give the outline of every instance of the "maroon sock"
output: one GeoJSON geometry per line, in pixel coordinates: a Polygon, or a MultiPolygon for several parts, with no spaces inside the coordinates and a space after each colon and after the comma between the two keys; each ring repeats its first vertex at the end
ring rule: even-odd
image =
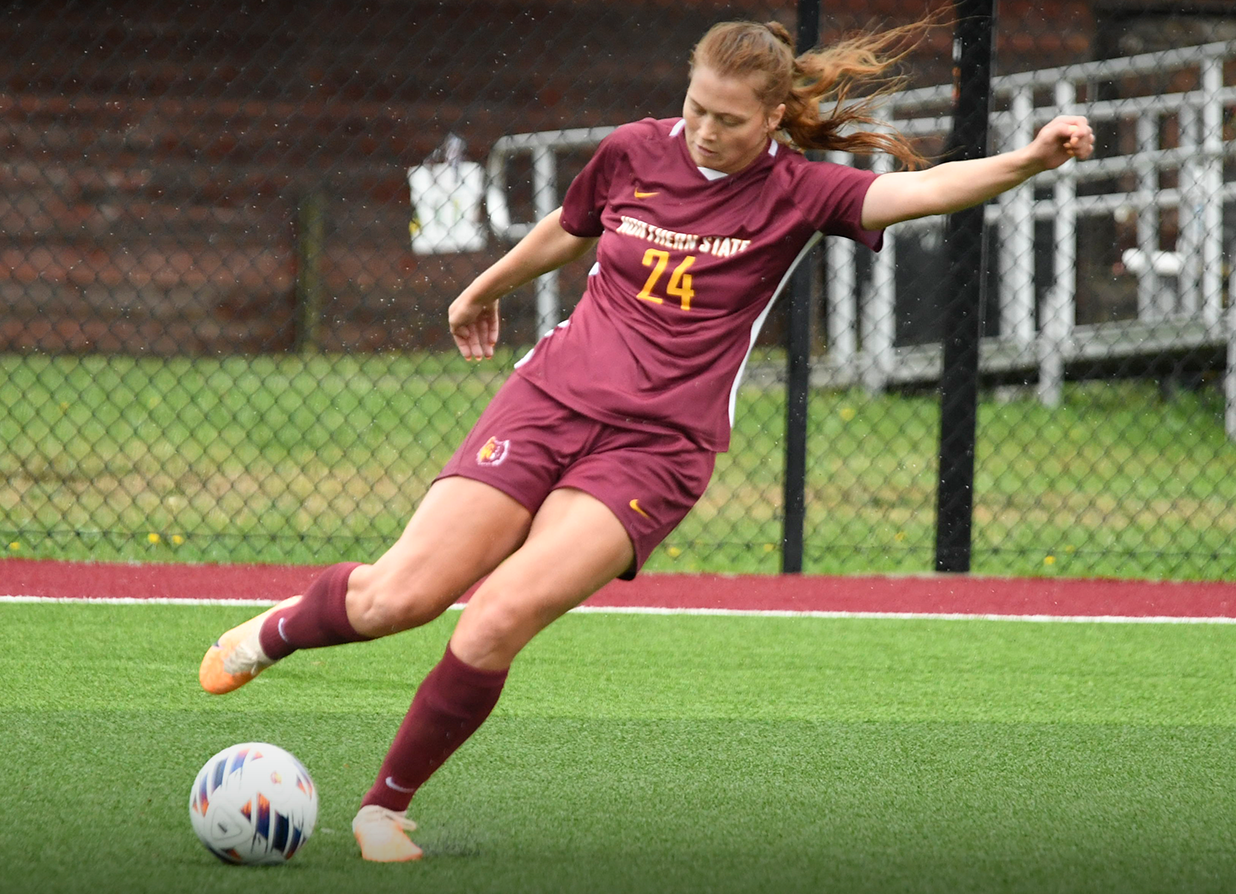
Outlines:
{"type": "Polygon", "coordinates": [[[422,682],[383,762],[374,785],[361,802],[365,806],[375,804],[399,812],[406,810],[415,792],[487,718],[498,700],[507,676],[507,671],[487,671],[464,664],[448,646],[443,658],[422,682]]]}
{"type": "Polygon", "coordinates": [[[371,639],[356,632],[347,618],[346,603],[349,575],[361,563],[340,563],[327,568],[310,584],[303,597],[295,605],[272,614],[263,624],[258,636],[263,651],[269,657],[276,660],[284,658],[299,649],[329,646],[371,639]]]}

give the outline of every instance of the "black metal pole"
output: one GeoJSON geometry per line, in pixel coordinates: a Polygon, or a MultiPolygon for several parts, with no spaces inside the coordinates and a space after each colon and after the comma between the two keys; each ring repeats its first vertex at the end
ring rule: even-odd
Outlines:
{"type": "MultiPolygon", "coordinates": [[[[805,488],[811,332],[811,265],[809,257],[804,257],[794,271],[790,285],[787,343],[787,402],[782,551],[782,573],[802,573],[805,515],[805,488]]],[[[814,47],[819,36],[820,0],[798,0],[796,46],[800,53],[814,47]]]]}
{"type": "Polygon", "coordinates": [[[296,272],[295,289],[296,313],[294,338],[296,350],[303,353],[321,350],[323,303],[323,284],[322,267],[324,258],[325,220],[325,198],[322,190],[314,188],[302,196],[297,208],[295,239],[296,245],[296,272]]]}
{"type": "MultiPolygon", "coordinates": [[[[950,216],[947,225],[948,274],[943,285],[945,300],[945,335],[943,355],[935,568],[941,572],[969,572],[971,560],[974,467],[978,387],[979,354],[984,298],[984,209],[980,206],[950,216]]],[[[956,101],[949,159],[976,159],[986,155],[990,109],[995,0],[953,0],[957,21],[955,36],[956,101]]]]}

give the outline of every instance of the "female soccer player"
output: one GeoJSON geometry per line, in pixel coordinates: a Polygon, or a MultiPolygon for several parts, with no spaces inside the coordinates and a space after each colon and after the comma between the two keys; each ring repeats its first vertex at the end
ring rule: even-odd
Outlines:
{"type": "Polygon", "coordinates": [[[568,189],[563,204],[461,293],[449,307],[449,328],[464,358],[491,358],[498,334],[498,298],[516,288],[597,248],[586,292],[575,311],[524,358],[427,493],[397,543],[373,564],[339,564],[326,570],[308,589],[222,635],[203,658],[199,680],[212,694],[230,692],[291,652],[386,636],[427,623],[484,577],[459,619],[442,659],[421,684],[352,826],[365,860],[416,860],[423,852],[404,834],[415,827],[405,813],[416,790],[484,721],[497,701],[512,660],[537,633],[613,578],[633,576],[657,544],[681,521],[706,488],[717,452],[727,449],[736,388],[755,335],[796,260],[818,233],[852,238],[878,251],[883,229],[899,221],[957,211],[986,201],[1038,173],[1091,154],[1094,136],[1083,117],[1055,118],[1026,147],[998,156],[883,174],[807,160],[797,149],[886,150],[911,165],[919,159],[903,137],[853,129],[869,120],[870,107],[837,104],[830,116],[819,118],[820,97],[844,98],[852,87],[883,74],[897,57],[888,52],[905,31],[863,37],[795,59],[789,34],[778,24],[730,23],[713,27],[694,49],[682,118],[631,123],[612,132],[568,189]]]}

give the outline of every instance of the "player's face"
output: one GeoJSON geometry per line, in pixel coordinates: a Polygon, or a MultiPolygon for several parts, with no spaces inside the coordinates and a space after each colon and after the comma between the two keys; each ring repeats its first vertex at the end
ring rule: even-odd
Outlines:
{"type": "Polygon", "coordinates": [[[740,77],[722,77],[707,67],[697,66],[693,71],[684,103],[685,134],[690,155],[697,165],[732,174],[743,170],[766,149],[770,136],[777,128],[785,109],[783,104],[769,111],[757,96],[753,81],[756,76],[740,77]]]}

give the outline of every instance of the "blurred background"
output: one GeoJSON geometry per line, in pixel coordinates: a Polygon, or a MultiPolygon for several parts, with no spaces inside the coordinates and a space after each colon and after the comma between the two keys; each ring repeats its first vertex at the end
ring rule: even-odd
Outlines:
{"type": "MultiPolygon", "coordinates": [[[[324,563],[373,558],[398,535],[426,488],[521,354],[580,297],[588,259],[506,298],[499,357],[477,367],[458,359],[444,322],[449,301],[559,199],[606,129],[636,118],[680,115],[690,48],[715,21],[777,19],[795,32],[797,4],[688,0],[449,2],[52,3],[28,0],[0,12],[0,537],[6,555],[95,560],[324,563]]],[[[995,33],[991,152],[1022,145],[1058,111],[1089,114],[1098,135],[1097,159],[1038,179],[988,206],[972,567],[977,573],[1199,579],[1236,578],[1236,281],[1231,267],[1236,227],[1236,11],[1228,1],[999,0],[995,33]]],[[[941,219],[896,227],[879,257],[834,239],[811,264],[811,363],[804,571],[836,573],[926,573],[933,563],[945,261],[941,219]]],[[[651,559],[649,570],[775,572],[781,563],[787,318],[780,308],[764,328],[740,396],[734,442],[702,503],[651,559]]],[[[954,92],[952,19],[946,14],[905,62],[906,90],[886,105],[887,118],[935,158],[944,151],[954,92]]],[[[914,21],[946,3],[834,0],[823,9],[819,42],[914,21]]],[[[888,170],[887,159],[836,159],[888,170]]]]}

